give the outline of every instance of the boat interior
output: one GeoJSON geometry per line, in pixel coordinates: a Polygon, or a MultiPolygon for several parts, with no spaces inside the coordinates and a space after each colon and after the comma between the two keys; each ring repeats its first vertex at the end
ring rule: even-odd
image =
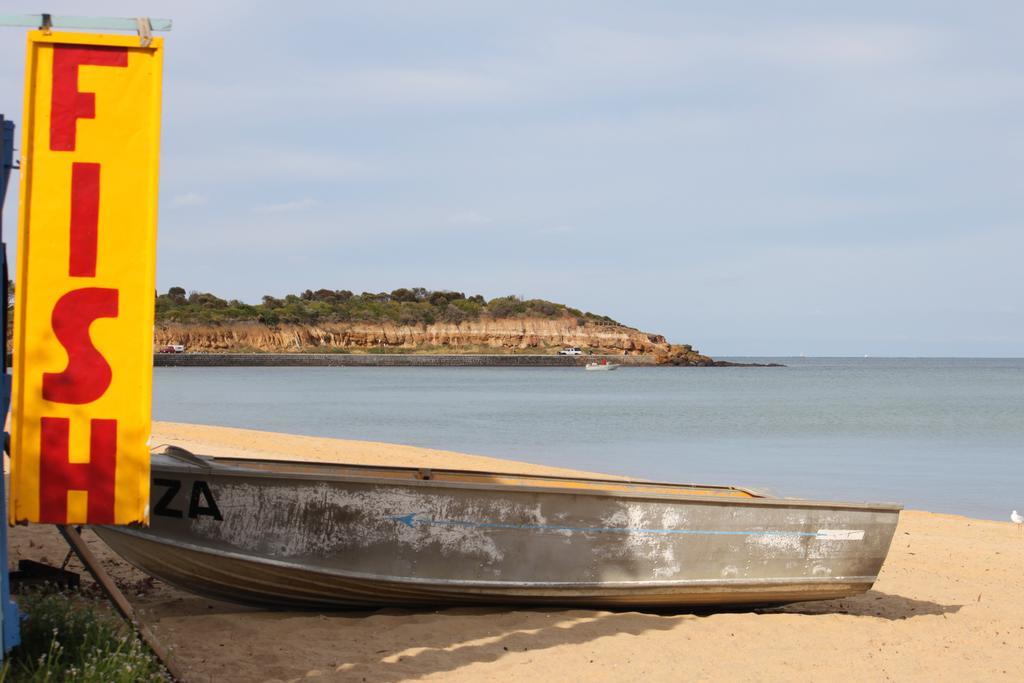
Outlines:
{"type": "Polygon", "coordinates": [[[182,448],[169,445],[162,454],[187,464],[203,468],[222,467],[266,475],[287,473],[292,476],[316,478],[360,478],[397,481],[436,481],[440,483],[562,489],[577,489],[581,492],[605,492],[612,493],[703,496],[749,499],[766,497],[761,493],[748,489],[730,486],[667,483],[619,478],[596,478],[504,473],[425,468],[397,467],[275,460],[226,458],[196,455],[182,448]]]}

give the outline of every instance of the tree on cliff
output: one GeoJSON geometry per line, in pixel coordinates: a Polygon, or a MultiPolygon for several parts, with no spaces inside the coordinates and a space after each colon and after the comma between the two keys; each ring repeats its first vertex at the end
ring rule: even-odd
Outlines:
{"type": "Polygon", "coordinates": [[[575,318],[578,325],[595,324],[618,324],[612,319],[541,299],[524,300],[512,295],[487,300],[480,294],[468,296],[462,292],[442,290],[430,290],[420,287],[396,289],[390,292],[353,294],[350,290],[308,289],[298,295],[290,294],[281,299],[267,294],[259,304],[252,305],[236,300],[225,300],[211,293],[192,291],[186,297],[186,289],[176,286],[156,296],[156,322],[204,323],[209,324],[252,321],[274,326],[280,323],[314,324],[318,322],[389,322],[406,325],[431,324],[435,322],[458,323],[484,318],[497,320],[520,318],[575,318]]]}

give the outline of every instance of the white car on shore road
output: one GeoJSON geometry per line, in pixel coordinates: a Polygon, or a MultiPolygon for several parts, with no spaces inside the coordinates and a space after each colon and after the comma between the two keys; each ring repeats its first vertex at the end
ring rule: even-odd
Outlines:
{"type": "Polygon", "coordinates": [[[578,356],[583,355],[582,351],[577,347],[567,347],[557,352],[558,355],[569,356],[578,356]]]}

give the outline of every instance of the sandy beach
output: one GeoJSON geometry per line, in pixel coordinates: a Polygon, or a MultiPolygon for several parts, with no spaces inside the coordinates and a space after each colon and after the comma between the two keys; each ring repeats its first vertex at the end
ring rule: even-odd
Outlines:
{"type": "MultiPolygon", "coordinates": [[[[841,677],[856,680],[1019,680],[1024,678],[1024,537],[1012,524],[906,510],[878,582],[871,591],[855,598],[751,611],[704,614],[616,612],[590,610],[466,608],[432,611],[392,609],[368,612],[325,613],[260,610],[204,599],[153,581],[115,556],[89,531],[85,537],[193,681],[293,681],[314,677],[337,681],[478,680],[805,680],[841,677]]],[[[437,450],[172,423],[155,423],[153,444],[175,444],[197,452],[229,457],[264,457],[489,470],[513,473],[570,473],[563,469],[437,450]]],[[[36,525],[11,530],[11,559],[28,558],[59,565],[67,550],[52,526],[36,525]]],[[[70,569],[83,570],[73,559],[70,569]]]]}

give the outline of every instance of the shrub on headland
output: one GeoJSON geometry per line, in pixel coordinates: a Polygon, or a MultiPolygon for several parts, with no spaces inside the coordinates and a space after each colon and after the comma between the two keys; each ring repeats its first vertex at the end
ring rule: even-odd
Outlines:
{"type": "Polygon", "coordinates": [[[259,322],[273,326],[281,323],[310,324],[325,322],[397,323],[406,325],[429,324],[436,322],[456,323],[481,319],[538,318],[575,318],[578,324],[619,324],[609,317],[581,311],[561,304],[539,299],[524,300],[516,296],[497,297],[488,301],[481,295],[466,296],[463,292],[428,290],[424,288],[401,288],[388,292],[355,294],[348,290],[308,289],[298,295],[290,294],[281,299],[267,294],[259,304],[249,304],[236,300],[224,300],[211,293],[193,291],[187,294],[183,287],[171,287],[167,293],[156,295],[156,322],[209,323],[259,322]]]}

